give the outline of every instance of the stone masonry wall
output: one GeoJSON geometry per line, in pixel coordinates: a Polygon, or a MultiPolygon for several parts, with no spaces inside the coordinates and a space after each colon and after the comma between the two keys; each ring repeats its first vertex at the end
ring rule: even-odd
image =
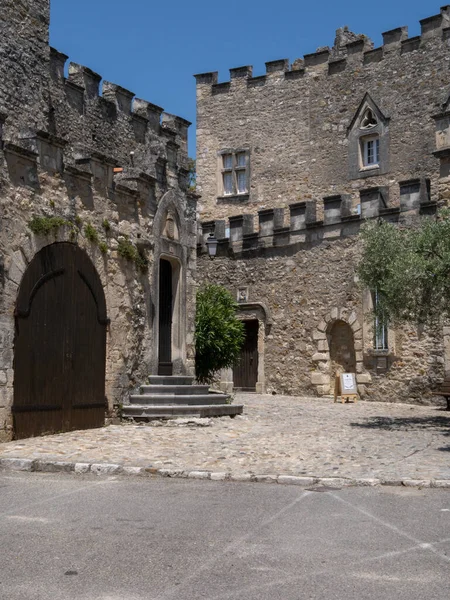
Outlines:
{"type": "Polygon", "coordinates": [[[435,191],[440,163],[433,154],[435,139],[435,124],[433,118],[448,98],[450,87],[449,55],[450,9],[444,6],[439,14],[421,21],[422,33],[420,37],[408,38],[406,26],[384,33],[382,48],[372,49],[373,44],[364,35],[350,41],[340,29],[333,49],[324,48],[289,65],[286,59],[266,63],[266,75],[252,78],[252,66],[230,69],[230,82],[217,83],[217,72],[197,75],[197,167],[202,219],[220,218],[258,209],[281,207],[300,201],[345,193],[351,195],[355,208],[359,201],[359,191],[364,188],[383,186],[387,187],[390,207],[398,205],[397,182],[427,176],[435,191]],[[366,94],[370,96],[387,120],[385,134],[388,153],[385,171],[349,177],[351,163],[356,160],[349,129],[366,94]],[[249,149],[251,185],[248,196],[220,197],[220,168],[218,152],[227,148],[249,149]]]}
{"type": "Polygon", "coordinates": [[[368,400],[431,403],[437,402],[430,392],[443,377],[444,351],[441,333],[431,336],[419,332],[413,327],[389,332],[389,351],[380,354],[388,363],[388,368],[379,373],[374,360],[372,323],[364,315],[368,308],[355,274],[358,252],[358,236],[353,236],[319,244],[300,250],[291,246],[245,251],[220,255],[212,262],[203,252],[198,258],[200,282],[213,282],[226,286],[236,299],[240,288],[248,288],[248,302],[263,302],[272,323],[266,331],[263,356],[265,376],[264,387],[266,393],[296,395],[332,395],[334,388],[334,370],[330,355],[330,333],[336,320],[349,323],[354,339],[358,388],[361,396],[368,400]]]}
{"type": "Polygon", "coordinates": [[[101,81],[101,77],[86,67],[70,63],[68,79],[64,75],[65,55],[48,47],[49,0],[11,2],[2,3],[0,55],[0,207],[2,218],[0,235],[0,439],[11,436],[11,411],[14,389],[14,312],[18,289],[28,264],[42,247],[57,241],[70,241],[85,249],[98,271],[105,293],[110,323],[107,334],[106,389],[109,406],[126,401],[129,391],[157,369],[157,332],[159,259],[162,254],[178,261],[181,266],[179,332],[180,355],[174,372],[194,373],[194,350],[193,341],[195,302],[196,235],[196,197],[187,193],[187,131],[190,124],[184,119],[163,112],[162,108],[140,99],[120,86],[101,81]],[[34,234],[30,224],[34,217],[57,218],[64,220],[48,235],[34,234]],[[176,239],[164,239],[167,215],[178,223],[176,239]],[[133,248],[138,260],[128,260],[119,253],[119,242],[126,242],[133,248]]]}
{"type": "Polygon", "coordinates": [[[336,355],[347,354],[353,338],[358,389],[364,398],[385,401],[437,402],[431,393],[450,369],[448,330],[423,333],[411,327],[388,331],[388,348],[375,350],[370,292],[361,290],[355,276],[359,253],[359,230],[365,219],[386,219],[404,228],[431,216],[450,200],[450,7],[444,5],[438,14],[421,21],[421,36],[409,39],[406,26],[383,33],[383,46],[375,49],[368,37],[339,29],[333,48],[323,47],[290,65],[286,59],[266,63],[266,76],[252,77],[252,66],[230,69],[230,82],[218,83],[216,72],[197,75],[197,178],[202,224],[199,234],[199,271],[202,280],[225,284],[240,301],[239,317],[251,318],[251,308],[257,306],[264,334],[258,342],[260,369],[257,387],[270,393],[326,395],[333,392],[336,355]],[[248,192],[224,195],[222,185],[222,153],[245,153],[250,184],[248,192]],[[378,136],[380,149],[377,166],[363,165],[363,138],[372,132],[378,136]],[[218,256],[212,264],[205,257],[207,237],[212,231],[219,241],[218,256]],[[376,118],[376,125],[366,130],[362,121],[368,108],[376,118]]]}

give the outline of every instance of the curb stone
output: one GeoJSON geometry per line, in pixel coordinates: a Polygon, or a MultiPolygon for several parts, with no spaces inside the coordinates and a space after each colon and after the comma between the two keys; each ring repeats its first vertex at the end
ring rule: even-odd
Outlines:
{"type": "Polygon", "coordinates": [[[128,466],[118,464],[100,463],[77,463],[39,459],[9,458],[0,458],[0,471],[15,472],[47,472],[51,473],[60,472],[79,474],[91,473],[97,475],[117,475],[195,479],[202,480],[243,482],[276,483],[283,485],[294,485],[306,487],[313,485],[318,485],[342,487],[352,487],[399,486],[421,488],[443,488],[450,489],[450,479],[418,479],[406,478],[402,479],[372,478],[313,477],[309,476],[278,475],[272,474],[259,475],[251,473],[214,472],[202,470],[160,469],[150,466],[146,467],[128,466]]]}

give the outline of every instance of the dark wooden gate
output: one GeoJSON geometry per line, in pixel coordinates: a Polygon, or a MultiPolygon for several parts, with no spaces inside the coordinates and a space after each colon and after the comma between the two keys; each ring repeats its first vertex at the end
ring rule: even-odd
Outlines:
{"type": "Polygon", "coordinates": [[[160,263],[159,292],[159,354],[158,375],[172,375],[172,326],[173,304],[172,275],[172,264],[168,261],[161,258],[160,263]]]}
{"type": "Polygon", "coordinates": [[[258,353],[257,349],[258,339],[258,320],[248,320],[244,321],[245,331],[245,339],[238,363],[234,366],[234,387],[246,391],[255,391],[258,375],[258,353]]]}
{"type": "Polygon", "coordinates": [[[105,385],[106,329],[107,323],[105,299],[100,279],[87,254],[76,245],[68,243],[55,243],[44,248],[35,256],[24,275],[19,291],[15,316],[14,389],[13,417],[15,439],[47,433],[99,427],[104,424],[105,412],[105,385]]]}

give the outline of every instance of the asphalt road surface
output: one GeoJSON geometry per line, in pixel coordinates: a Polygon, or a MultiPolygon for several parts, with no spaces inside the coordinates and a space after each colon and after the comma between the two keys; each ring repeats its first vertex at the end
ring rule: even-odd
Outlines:
{"type": "Polygon", "coordinates": [[[29,473],[0,475],[0,600],[7,600],[247,600],[445,600],[450,599],[450,490],[402,488],[352,488],[323,491],[307,490],[298,487],[266,484],[86,476],[29,473]]]}

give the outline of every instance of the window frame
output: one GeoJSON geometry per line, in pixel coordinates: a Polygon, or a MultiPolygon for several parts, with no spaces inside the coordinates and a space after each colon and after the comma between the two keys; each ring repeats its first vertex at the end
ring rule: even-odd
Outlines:
{"type": "Polygon", "coordinates": [[[249,195],[250,187],[250,153],[248,149],[241,148],[237,149],[225,149],[219,152],[219,169],[220,173],[219,190],[219,197],[228,198],[236,196],[241,197],[249,195]],[[225,178],[231,174],[231,191],[225,183],[225,178]],[[239,176],[241,178],[244,173],[245,189],[241,189],[239,176]],[[226,161],[226,157],[231,157],[231,161],[228,165],[226,161]]]}
{"type": "MultiPolygon", "coordinates": [[[[378,317],[374,315],[373,326],[374,329],[373,334],[373,347],[375,351],[389,351],[389,327],[387,322],[381,323],[378,317]]],[[[376,289],[372,294],[372,301],[374,309],[375,309],[378,303],[378,293],[376,289]]]]}
{"type": "Polygon", "coordinates": [[[380,164],[380,136],[377,134],[373,134],[368,136],[364,136],[360,138],[360,151],[361,169],[375,169],[379,168],[380,164]],[[369,143],[374,143],[372,151],[374,158],[373,162],[369,162],[369,143]]]}

